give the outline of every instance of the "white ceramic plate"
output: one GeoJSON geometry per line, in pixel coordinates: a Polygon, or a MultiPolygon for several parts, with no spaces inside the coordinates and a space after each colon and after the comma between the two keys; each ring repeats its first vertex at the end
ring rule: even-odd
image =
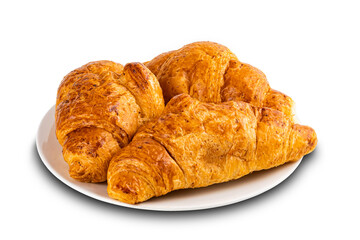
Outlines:
{"type": "Polygon", "coordinates": [[[121,206],[132,208],[148,210],[169,211],[181,211],[196,210],[212,208],[228,205],[242,201],[258,195],[274,187],[286,179],[297,167],[300,164],[301,160],[268,170],[253,173],[234,181],[214,185],[205,188],[178,190],[161,197],[151,199],[143,203],[135,205],[126,204],[108,197],[105,183],[96,184],[79,182],[71,178],[68,173],[68,166],[62,156],[62,148],[55,135],[55,107],[52,107],[46,114],[40,124],[36,139],[36,143],[39,154],[43,162],[50,172],[56,176],[57,178],[70,187],[90,197],[109,203],[121,206]]]}

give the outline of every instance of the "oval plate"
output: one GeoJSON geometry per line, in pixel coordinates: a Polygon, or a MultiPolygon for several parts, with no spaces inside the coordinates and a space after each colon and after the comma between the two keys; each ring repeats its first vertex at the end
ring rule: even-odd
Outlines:
{"type": "Polygon", "coordinates": [[[267,170],[252,173],[239,179],[225,183],[216,184],[205,188],[177,190],[161,197],[153,198],[145,202],[134,205],[124,203],[113,199],[107,195],[107,183],[85,183],[77,181],[71,178],[68,173],[68,165],[64,160],[62,154],[62,147],[58,142],[55,133],[55,105],[45,115],[40,124],[37,134],[36,143],[39,154],[43,162],[51,173],[68,186],[88,196],[104,202],[125,207],[148,210],[165,211],[183,211],[207,209],[233,204],[256,196],[274,187],[286,179],[297,168],[301,161],[291,162],[281,166],[267,170]]]}

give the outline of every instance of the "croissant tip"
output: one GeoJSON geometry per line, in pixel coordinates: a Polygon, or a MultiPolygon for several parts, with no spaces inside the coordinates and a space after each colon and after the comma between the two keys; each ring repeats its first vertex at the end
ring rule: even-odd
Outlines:
{"type": "Polygon", "coordinates": [[[305,152],[305,154],[303,155],[311,153],[316,147],[318,141],[316,133],[314,129],[308,126],[301,125],[297,124],[294,124],[294,128],[297,132],[299,137],[302,139],[304,139],[300,141],[304,143],[303,148],[305,152]]]}
{"type": "Polygon", "coordinates": [[[315,130],[309,127],[312,131],[312,133],[308,139],[308,145],[310,150],[309,153],[313,151],[314,151],[315,147],[316,148],[318,140],[317,137],[315,130]]]}
{"type": "MultiPolygon", "coordinates": [[[[132,168],[123,168],[113,165],[108,169],[108,173],[107,182],[108,183],[107,190],[109,197],[130,204],[134,204],[145,201],[155,195],[154,189],[148,180],[144,177],[142,173],[130,169],[132,168]],[[122,171],[113,171],[113,168],[120,169],[122,171]]],[[[128,163],[133,162],[130,159],[128,163]]]]}
{"type": "Polygon", "coordinates": [[[70,164],[69,165],[69,175],[74,179],[83,182],[90,182],[95,183],[102,182],[106,181],[106,174],[101,174],[103,173],[99,172],[99,167],[90,165],[88,163],[92,161],[86,160],[76,159],[78,160],[72,160],[70,164]]]}

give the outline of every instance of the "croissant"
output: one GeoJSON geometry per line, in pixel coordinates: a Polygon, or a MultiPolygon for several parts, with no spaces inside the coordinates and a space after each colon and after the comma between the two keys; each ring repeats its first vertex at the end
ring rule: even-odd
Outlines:
{"type": "Polygon", "coordinates": [[[129,143],[139,126],[151,119],[160,115],[164,108],[164,102],[160,86],[155,76],[142,63],[129,63],[124,67],[120,64],[109,61],[98,61],[88,63],[65,76],[58,89],[55,114],[56,124],[56,135],[59,142],[63,147],[63,156],[69,167],[69,173],[72,178],[85,182],[101,182],[107,180],[107,169],[110,161],[114,154],[129,143]]]}
{"type": "Polygon", "coordinates": [[[145,64],[157,77],[163,90],[164,99],[166,103],[173,97],[182,93],[186,93],[199,100],[205,102],[211,102],[216,103],[229,101],[231,100],[247,102],[259,107],[269,107],[283,112],[292,119],[293,111],[293,102],[291,98],[278,91],[271,89],[265,75],[258,69],[248,64],[240,62],[234,54],[225,46],[212,42],[197,42],[186,45],[178,50],[161,54],[145,64]]]}
{"type": "Polygon", "coordinates": [[[202,102],[193,98],[186,94],[181,94],[171,99],[168,103],[160,117],[151,121],[140,128],[130,144],[117,153],[111,161],[108,171],[108,186],[107,190],[110,197],[131,204],[142,202],[156,196],[160,196],[174,190],[186,188],[197,188],[236,179],[253,172],[278,166],[290,161],[295,161],[314,150],[317,142],[315,131],[309,127],[295,124],[282,112],[274,109],[263,107],[257,107],[241,101],[230,101],[216,104],[202,102]]]}

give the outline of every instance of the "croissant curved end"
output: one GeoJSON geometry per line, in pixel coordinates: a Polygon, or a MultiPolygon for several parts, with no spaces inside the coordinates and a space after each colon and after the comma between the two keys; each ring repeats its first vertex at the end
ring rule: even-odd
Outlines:
{"type": "Polygon", "coordinates": [[[77,180],[85,182],[106,182],[107,170],[110,160],[115,153],[121,149],[117,142],[110,133],[102,129],[93,127],[87,127],[85,128],[77,129],[69,134],[64,142],[63,153],[64,160],[69,164],[69,173],[71,177],[77,180]]]}
{"type": "Polygon", "coordinates": [[[109,197],[119,200],[125,203],[131,204],[135,204],[146,200],[154,196],[155,194],[150,182],[147,181],[140,173],[132,171],[125,169],[119,171],[110,171],[112,172],[108,177],[108,183],[107,190],[109,197]]]}
{"type": "Polygon", "coordinates": [[[304,155],[311,153],[316,147],[318,141],[317,136],[317,135],[314,129],[308,126],[296,124],[294,124],[293,129],[296,130],[300,137],[300,138],[304,139],[304,145],[306,146],[305,151],[306,151],[304,155]]]}
{"type": "Polygon", "coordinates": [[[64,159],[68,162],[69,166],[69,173],[71,177],[79,181],[86,182],[94,182],[92,183],[102,182],[106,181],[106,168],[105,166],[101,166],[92,159],[81,157],[77,158],[77,157],[69,159],[65,155],[64,159]]]}

